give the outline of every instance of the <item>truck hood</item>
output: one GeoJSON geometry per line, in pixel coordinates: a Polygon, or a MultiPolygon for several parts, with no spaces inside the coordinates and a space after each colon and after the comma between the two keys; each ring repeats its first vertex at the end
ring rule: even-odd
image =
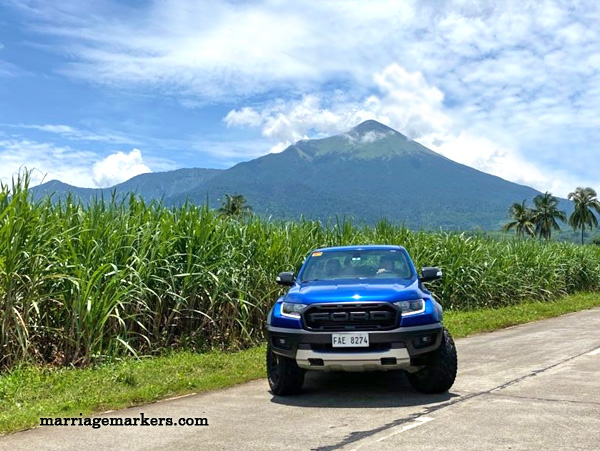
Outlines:
{"type": "Polygon", "coordinates": [[[285,301],[307,304],[320,303],[363,302],[393,302],[421,298],[429,295],[419,288],[419,281],[415,278],[410,280],[378,281],[369,280],[363,283],[355,281],[322,281],[318,281],[294,285],[285,296],[285,301]]]}

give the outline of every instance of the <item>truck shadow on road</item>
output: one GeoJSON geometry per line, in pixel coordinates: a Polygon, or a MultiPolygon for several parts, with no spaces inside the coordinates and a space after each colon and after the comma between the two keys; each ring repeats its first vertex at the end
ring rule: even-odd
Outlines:
{"type": "Polygon", "coordinates": [[[459,395],[451,393],[447,393],[436,395],[428,395],[417,392],[410,385],[404,372],[400,371],[355,373],[345,372],[321,372],[311,371],[306,374],[303,392],[299,395],[285,397],[273,396],[270,402],[286,405],[303,407],[356,408],[372,408],[393,407],[424,406],[451,400],[459,395]]]}

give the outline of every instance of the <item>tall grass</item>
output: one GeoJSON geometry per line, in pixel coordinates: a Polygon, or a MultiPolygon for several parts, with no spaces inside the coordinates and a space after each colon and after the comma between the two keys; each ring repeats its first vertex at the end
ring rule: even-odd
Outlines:
{"type": "Polygon", "coordinates": [[[446,277],[431,287],[446,308],[457,309],[510,305],[526,299],[550,300],[563,294],[600,289],[600,248],[593,246],[527,241],[500,241],[461,234],[412,232],[384,221],[373,227],[355,226],[349,221],[281,223],[253,217],[245,220],[223,219],[209,209],[189,204],[173,210],[132,196],[122,201],[114,197],[84,205],[71,198],[53,204],[48,200],[33,202],[27,188],[27,174],[0,188],[0,368],[8,369],[23,361],[61,365],[86,365],[94,361],[131,354],[146,355],[169,349],[241,348],[262,340],[265,316],[281,290],[273,282],[278,271],[297,270],[306,254],[313,248],[340,244],[389,243],[405,245],[417,264],[442,266],[446,277]]]}

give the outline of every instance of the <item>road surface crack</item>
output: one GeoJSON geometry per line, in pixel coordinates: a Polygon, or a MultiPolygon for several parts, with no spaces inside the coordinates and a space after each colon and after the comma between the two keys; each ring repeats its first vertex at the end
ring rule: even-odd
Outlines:
{"type": "Polygon", "coordinates": [[[361,440],[375,435],[386,430],[414,421],[421,417],[430,415],[438,411],[469,400],[485,395],[494,394],[493,391],[499,391],[550,370],[584,355],[598,348],[598,343],[595,346],[582,352],[540,369],[534,370],[522,376],[516,378],[487,390],[468,394],[462,396],[457,399],[448,401],[426,408],[422,412],[409,415],[406,417],[398,419],[376,428],[369,430],[352,432],[345,438],[336,444],[323,446],[317,448],[313,448],[313,451],[332,451],[341,449],[350,444],[355,443],[361,440]]]}
{"type": "Polygon", "coordinates": [[[500,397],[528,400],[544,402],[567,403],[585,405],[600,406],[600,402],[584,401],[571,400],[563,399],[558,399],[538,397],[522,396],[518,395],[514,395],[499,393],[490,393],[491,396],[500,397]]]}

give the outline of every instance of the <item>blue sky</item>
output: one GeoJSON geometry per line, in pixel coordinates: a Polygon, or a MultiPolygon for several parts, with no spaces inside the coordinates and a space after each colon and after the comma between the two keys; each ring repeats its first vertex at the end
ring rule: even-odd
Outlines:
{"type": "Polygon", "coordinates": [[[452,159],[517,182],[564,196],[579,184],[600,188],[600,50],[600,10],[597,2],[513,1],[496,2],[448,1],[385,2],[381,1],[264,1],[240,2],[176,0],[134,1],[96,0],[92,2],[71,1],[0,0],[0,178],[5,182],[22,166],[36,169],[34,182],[55,178],[80,186],[109,186],[142,172],[167,170],[183,167],[225,167],[272,152],[278,152],[297,140],[341,133],[366,119],[376,119],[452,159]]]}

